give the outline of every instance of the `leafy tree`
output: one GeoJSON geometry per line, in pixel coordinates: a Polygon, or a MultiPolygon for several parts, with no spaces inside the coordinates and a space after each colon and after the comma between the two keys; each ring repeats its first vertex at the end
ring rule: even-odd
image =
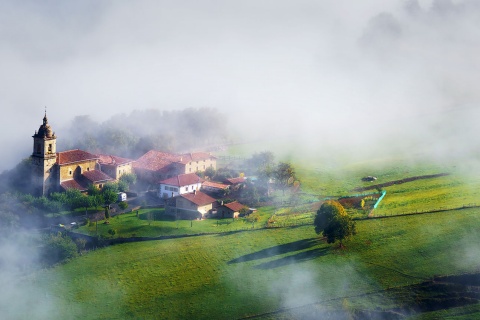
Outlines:
{"type": "Polygon", "coordinates": [[[204,173],[204,177],[207,177],[212,178],[216,175],[216,171],[213,167],[209,167],[205,169],[204,173]]]}
{"type": "Polygon", "coordinates": [[[77,246],[70,237],[67,236],[60,233],[56,234],[52,234],[48,235],[43,238],[43,259],[46,264],[53,264],[65,261],[73,258],[78,257],[77,246]]]}
{"type": "Polygon", "coordinates": [[[101,191],[96,185],[92,184],[91,183],[88,187],[88,188],[87,192],[89,196],[95,196],[100,194],[101,192],[101,191]]]}
{"type": "Polygon", "coordinates": [[[317,212],[314,221],[315,232],[318,234],[322,233],[327,239],[327,243],[333,243],[338,240],[340,243],[340,247],[343,247],[343,240],[351,236],[356,234],[356,228],[355,223],[347,213],[343,207],[339,202],[333,200],[329,200],[324,202],[317,212]]]}
{"type": "Polygon", "coordinates": [[[276,183],[284,193],[286,188],[294,183],[295,179],[295,170],[293,166],[291,164],[283,162],[280,162],[275,169],[273,173],[273,175],[276,181],[276,183]]]}
{"type": "Polygon", "coordinates": [[[104,185],[101,191],[101,195],[102,195],[105,205],[109,206],[117,201],[117,193],[119,192],[117,183],[109,182],[104,185]]]}
{"type": "Polygon", "coordinates": [[[116,182],[107,182],[109,183],[105,183],[101,191],[102,195],[103,194],[106,192],[111,191],[115,193],[117,193],[119,192],[118,185],[116,182]]]}
{"type": "Polygon", "coordinates": [[[135,184],[136,184],[137,180],[137,176],[133,173],[126,173],[122,175],[119,180],[124,182],[131,186],[135,184]]]}
{"type": "Polygon", "coordinates": [[[66,190],[65,195],[66,193],[67,203],[72,210],[83,206],[83,201],[84,195],[77,189],[71,188],[66,190]]]}
{"type": "Polygon", "coordinates": [[[129,184],[125,181],[120,180],[120,181],[117,182],[117,184],[119,192],[125,192],[129,191],[129,184]]]}

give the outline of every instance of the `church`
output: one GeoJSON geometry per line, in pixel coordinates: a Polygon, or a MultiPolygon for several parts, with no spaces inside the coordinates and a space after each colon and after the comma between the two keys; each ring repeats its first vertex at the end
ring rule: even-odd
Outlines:
{"type": "Polygon", "coordinates": [[[79,149],[57,152],[56,147],[57,137],[50,125],[45,111],[43,122],[33,136],[33,151],[31,157],[32,167],[32,185],[34,189],[34,195],[41,196],[47,195],[52,192],[62,192],[73,187],[85,193],[90,185],[94,185],[101,189],[105,183],[117,181],[124,174],[135,173],[137,177],[152,186],[159,186],[160,181],[179,175],[204,171],[208,168],[216,169],[216,157],[207,152],[199,152],[180,154],[174,154],[151,150],[136,160],[129,159],[111,155],[95,154],[79,149]]]}
{"type": "Polygon", "coordinates": [[[33,136],[33,152],[31,156],[32,164],[32,184],[35,190],[34,194],[37,196],[47,195],[52,192],[64,191],[71,188],[75,188],[85,193],[88,189],[89,185],[94,185],[101,189],[105,183],[115,181],[124,174],[133,172],[133,165],[134,160],[108,155],[97,155],[79,149],[57,152],[56,147],[57,137],[48,123],[46,112],[42,124],[33,136]]]}

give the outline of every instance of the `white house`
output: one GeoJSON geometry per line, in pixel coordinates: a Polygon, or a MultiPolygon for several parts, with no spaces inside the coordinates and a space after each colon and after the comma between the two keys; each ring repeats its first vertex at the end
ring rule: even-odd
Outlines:
{"type": "Polygon", "coordinates": [[[167,179],[163,180],[159,182],[159,186],[158,197],[165,199],[177,196],[183,194],[190,193],[195,191],[199,191],[202,185],[203,179],[198,176],[194,173],[190,173],[188,174],[183,174],[167,179]]]}

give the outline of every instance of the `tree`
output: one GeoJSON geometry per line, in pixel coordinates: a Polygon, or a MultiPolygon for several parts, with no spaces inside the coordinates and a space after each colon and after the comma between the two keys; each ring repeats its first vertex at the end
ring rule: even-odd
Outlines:
{"type": "Polygon", "coordinates": [[[133,173],[126,173],[122,175],[119,180],[128,184],[129,187],[136,184],[137,180],[137,176],[133,173]]]}
{"type": "Polygon", "coordinates": [[[294,183],[295,179],[295,170],[293,166],[291,164],[283,162],[280,162],[275,169],[273,173],[274,178],[275,176],[276,183],[282,190],[284,195],[286,188],[294,183]]]}
{"type": "Polygon", "coordinates": [[[327,239],[327,243],[334,243],[337,239],[340,243],[340,247],[343,247],[343,240],[351,236],[356,234],[356,228],[355,223],[347,213],[343,207],[339,202],[333,200],[329,200],[324,202],[317,212],[314,221],[315,232],[318,234],[322,233],[327,239]]]}

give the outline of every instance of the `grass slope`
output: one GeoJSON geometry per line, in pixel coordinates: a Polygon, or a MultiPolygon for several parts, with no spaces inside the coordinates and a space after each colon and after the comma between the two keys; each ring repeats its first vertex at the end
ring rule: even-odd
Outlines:
{"type": "Polygon", "coordinates": [[[68,318],[79,319],[121,319],[130,318],[155,319],[162,318],[175,319],[196,318],[200,319],[227,318],[231,319],[264,314],[287,308],[320,302],[316,308],[319,314],[330,308],[338,308],[338,300],[349,308],[375,309],[395,307],[399,303],[387,295],[381,295],[382,290],[397,288],[422,282],[436,275],[455,274],[478,271],[480,259],[476,253],[480,235],[476,232],[480,224],[480,211],[475,208],[456,211],[358,222],[358,235],[346,243],[348,249],[339,251],[318,240],[311,226],[236,233],[117,245],[95,251],[68,263],[39,273],[24,281],[31,282],[49,294],[38,298],[40,303],[53,304],[52,319],[68,318]],[[361,296],[378,292],[375,298],[361,296]]]}

